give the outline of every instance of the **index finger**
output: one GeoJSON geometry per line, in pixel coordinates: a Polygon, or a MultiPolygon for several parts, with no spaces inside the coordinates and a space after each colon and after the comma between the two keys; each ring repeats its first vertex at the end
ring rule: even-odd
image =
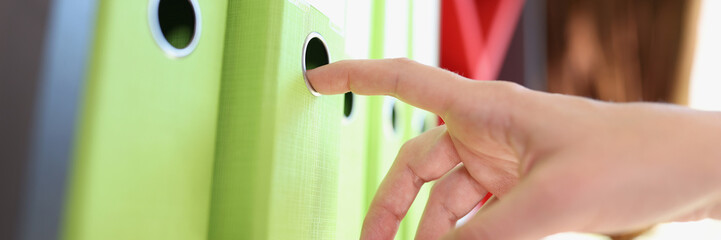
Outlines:
{"type": "Polygon", "coordinates": [[[400,58],[398,59],[366,60],[345,60],[326,65],[312,70],[308,70],[306,74],[314,90],[322,94],[338,94],[350,91],[363,95],[390,95],[417,107],[442,115],[454,99],[462,85],[458,82],[471,81],[454,73],[442,69],[424,65],[408,59],[400,58]]]}

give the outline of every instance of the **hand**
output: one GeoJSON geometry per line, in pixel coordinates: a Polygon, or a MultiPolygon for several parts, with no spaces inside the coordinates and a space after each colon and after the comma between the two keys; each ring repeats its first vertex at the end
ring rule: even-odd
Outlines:
{"type": "Polygon", "coordinates": [[[307,72],[311,85],[322,94],[339,94],[349,91],[364,95],[390,95],[412,105],[438,114],[446,123],[407,142],[401,149],[393,165],[379,187],[364,221],[361,239],[391,239],[420,188],[426,182],[438,180],[431,191],[416,237],[420,239],[436,239],[442,236],[463,239],[537,239],[557,232],[574,231],[614,233],[638,229],[663,221],[699,219],[709,217],[721,217],[721,114],[697,111],[662,104],[613,104],[575,97],[531,91],[512,83],[497,81],[472,81],[450,72],[416,63],[405,59],[385,60],[348,60],[327,65],[307,72]],[[485,208],[466,224],[456,229],[455,222],[470,211],[489,191],[498,197],[497,203],[485,208]]]}

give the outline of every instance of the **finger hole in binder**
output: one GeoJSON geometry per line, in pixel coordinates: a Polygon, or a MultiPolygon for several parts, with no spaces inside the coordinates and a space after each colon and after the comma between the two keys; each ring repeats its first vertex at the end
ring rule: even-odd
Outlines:
{"type": "Polygon", "coordinates": [[[306,86],[313,96],[320,96],[320,94],[313,88],[308,79],[306,73],[307,70],[311,70],[313,69],[330,63],[330,55],[327,49],[325,41],[319,33],[315,32],[311,32],[307,37],[303,46],[302,63],[303,76],[306,86]]]}
{"type": "Polygon", "coordinates": [[[201,31],[201,19],[199,5],[196,0],[151,0],[148,12],[148,18],[152,35],[157,45],[169,56],[175,58],[179,58],[189,55],[197,46],[201,31]]]}
{"type": "Polygon", "coordinates": [[[344,101],[343,110],[344,122],[346,123],[350,122],[354,118],[355,112],[354,107],[355,109],[355,96],[352,92],[348,92],[344,94],[344,101]]]}
{"type": "Polygon", "coordinates": [[[401,112],[397,103],[398,99],[388,96],[384,96],[384,104],[382,118],[383,116],[383,127],[386,133],[390,136],[394,136],[395,137],[400,136],[400,128],[401,124],[399,123],[401,116],[398,114],[401,112]]]}

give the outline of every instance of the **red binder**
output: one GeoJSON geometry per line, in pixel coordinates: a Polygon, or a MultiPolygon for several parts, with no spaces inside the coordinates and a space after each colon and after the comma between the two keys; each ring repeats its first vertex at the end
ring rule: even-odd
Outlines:
{"type": "Polygon", "coordinates": [[[471,79],[486,80],[494,79],[500,70],[508,47],[511,41],[515,27],[522,11],[523,0],[443,0],[441,8],[441,39],[440,66],[444,68],[458,73],[471,79]]]}

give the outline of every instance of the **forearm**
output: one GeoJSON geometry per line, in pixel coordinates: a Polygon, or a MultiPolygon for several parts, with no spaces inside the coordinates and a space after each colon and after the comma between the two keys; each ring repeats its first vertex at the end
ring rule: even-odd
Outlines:
{"type": "Polygon", "coordinates": [[[523,116],[543,116],[534,118],[522,117],[518,120],[521,126],[516,129],[521,132],[532,133],[525,141],[525,152],[520,171],[524,174],[535,165],[536,160],[550,157],[560,151],[583,148],[580,143],[595,142],[597,154],[578,157],[593,157],[607,160],[614,157],[628,158],[628,161],[618,161],[618,168],[637,169],[636,174],[645,176],[654,187],[641,187],[650,190],[644,194],[655,196],[666,196],[679,205],[695,206],[706,210],[698,213],[696,220],[701,217],[721,217],[721,207],[716,207],[721,201],[721,113],[694,110],[684,107],[667,104],[649,103],[609,103],[583,98],[536,92],[529,92],[523,97],[527,99],[519,114],[523,116]],[[603,149],[607,146],[616,146],[620,146],[622,155],[604,157],[603,149]],[[650,191],[656,189],[661,191],[650,191]]]}
{"type": "Polygon", "coordinates": [[[646,103],[634,103],[630,104],[617,104],[618,110],[615,115],[619,124],[626,124],[630,126],[630,131],[638,131],[651,151],[655,151],[641,156],[653,156],[656,166],[648,166],[649,168],[656,167],[668,167],[668,175],[662,177],[658,182],[673,181],[668,185],[675,186],[678,190],[670,193],[670,198],[682,198],[687,201],[689,206],[697,206],[700,210],[676,220],[695,220],[707,217],[719,218],[721,213],[719,206],[721,202],[721,113],[695,110],[684,107],[666,104],[646,103]]]}

